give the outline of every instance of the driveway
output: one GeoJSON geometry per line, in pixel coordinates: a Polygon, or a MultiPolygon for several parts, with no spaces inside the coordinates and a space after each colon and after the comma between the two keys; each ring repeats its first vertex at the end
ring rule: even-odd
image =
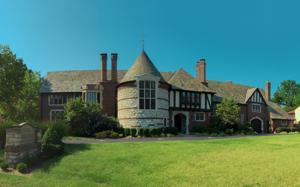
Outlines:
{"type": "Polygon", "coordinates": [[[139,138],[129,138],[109,139],[97,139],[93,138],[75,137],[65,137],[63,140],[64,143],[69,144],[93,144],[106,143],[125,142],[146,142],[165,141],[175,141],[186,140],[190,141],[197,140],[209,140],[224,139],[228,139],[246,137],[268,136],[273,136],[273,134],[263,134],[265,135],[245,136],[239,136],[241,135],[233,136],[214,137],[210,136],[195,136],[191,135],[187,136],[165,137],[159,137],[139,138]]]}

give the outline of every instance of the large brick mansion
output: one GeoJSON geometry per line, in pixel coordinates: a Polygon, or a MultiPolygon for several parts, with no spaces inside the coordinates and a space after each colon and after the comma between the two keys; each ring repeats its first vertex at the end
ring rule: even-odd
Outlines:
{"type": "Polygon", "coordinates": [[[271,83],[267,81],[265,91],[259,88],[226,82],[206,80],[206,63],[204,59],[200,59],[196,64],[196,76],[195,78],[183,69],[173,72],[159,72],[148,56],[143,50],[134,63],[128,71],[120,70],[117,69],[117,59],[118,57],[116,53],[111,54],[111,69],[107,70],[107,54],[101,54],[101,70],[83,71],[71,71],[49,72],[45,79],[40,91],[40,96],[41,118],[44,120],[54,120],[57,113],[64,112],[64,105],[69,99],[80,98],[86,102],[96,102],[100,103],[103,113],[108,115],[117,117],[120,123],[124,127],[150,127],[173,126],[183,133],[187,133],[195,126],[200,125],[207,126],[211,124],[213,119],[215,106],[221,102],[222,98],[232,98],[239,104],[241,112],[240,120],[241,124],[251,123],[257,132],[268,132],[270,128],[284,125],[288,125],[291,121],[287,113],[270,100],[271,83]]]}

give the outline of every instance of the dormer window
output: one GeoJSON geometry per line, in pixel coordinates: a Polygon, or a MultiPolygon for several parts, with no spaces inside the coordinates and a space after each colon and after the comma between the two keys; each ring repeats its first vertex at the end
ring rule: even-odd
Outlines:
{"type": "Polygon", "coordinates": [[[145,80],[140,80],[139,83],[139,109],[150,109],[155,110],[156,108],[156,83],[155,81],[145,80]]]}

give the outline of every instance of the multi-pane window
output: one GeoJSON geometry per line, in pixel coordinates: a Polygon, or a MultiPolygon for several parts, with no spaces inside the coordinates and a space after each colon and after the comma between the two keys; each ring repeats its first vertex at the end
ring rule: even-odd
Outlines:
{"type": "Polygon", "coordinates": [[[97,92],[87,92],[86,98],[86,102],[91,103],[96,103],[97,101],[97,92]]]}
{"type": "Polygon", "coordinates": [[[195,121],[205,121],[205,113],[203,112],[199,112],[195,113],[195,121]]]}
{"type": "Polygon", "coordinates": [[[261,105],[259,104],[252,104],[252,112],[260,113],[261,111],[261,105]]]}
{"type": "Polygon", "coordinates": [[[65,110],[51,110],[50,113],[50,121],[54,121],[61,120],[63,119],[64,111],[65,110]]]}
{"type": "Polygon", "coordinates": [[[67,101],[67,96],[65,95],[50,95],[49,98],[49,105],[64,105],[67,101]]]}
{"type": "Polygon", "coordinates": [[[182,106],[180,107],[185,108],[186,102],[186,94],[187,93],[183,92],[181,94],[181,104],[182,106]]]}
{"type": "Polygon", "coordinates": [[[156,85],[155,81],[144,81],[140,80],[139,83],[139,108],[142,109],[156,109],[156,85]]]}

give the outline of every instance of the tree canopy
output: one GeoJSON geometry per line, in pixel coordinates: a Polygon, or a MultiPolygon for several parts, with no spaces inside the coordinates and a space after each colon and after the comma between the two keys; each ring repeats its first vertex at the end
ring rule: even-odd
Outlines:
{"type": "Polygon", "coordinates": [[[240,108],[236,102],[232,99],[223,98],[221,103],[217,105],[216,114],[217,117],[220,122],[228,128],[231,128],[236,125],[239,124],[240,120],[240,108]]]}
{"type": "Polygon", "coordinates": [[[274,94],[273,101],[284,107],[285,110],[288,111],[292,110],[299,106],[300,106],[300,84],[297,84],[297,82],[293,80],[285,80],[287,81],[283,81],[274,94]]]}
{"type": "Polygon", "coordinates": [[[24,64],[22,59],[17,58],[17,57],[8,46],[0,45],[0,109],[0,116],[5,119],[9,119],[17,121],[28,120],[33,120],[38,119],[39,97],[39,90],[41,83],[41,78],[39,74],[28,69],[26,65],[24,64]]]}

